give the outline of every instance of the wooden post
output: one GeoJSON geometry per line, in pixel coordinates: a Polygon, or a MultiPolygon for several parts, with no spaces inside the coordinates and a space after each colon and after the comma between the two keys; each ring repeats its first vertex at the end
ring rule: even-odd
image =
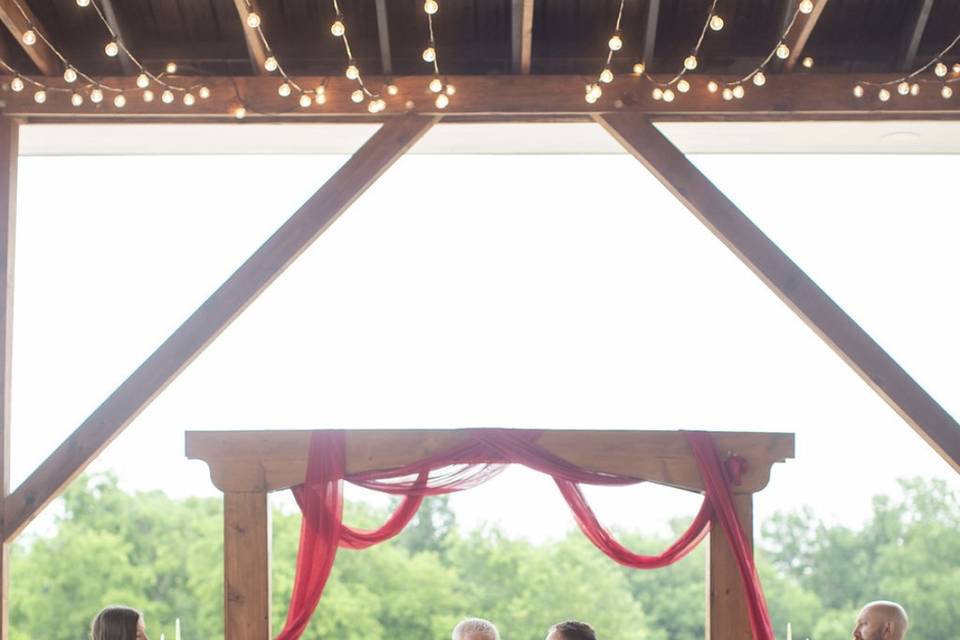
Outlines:
{"type": "Polygon", "coordinates": [[[270,605],[271,595],[270,572],[270,514],[266,492],[248,493],[229,492],[224,494],[224,604],[225,640],[267,640],[271,637],[270,626],[270,605]]]}
{"type": "MultiPolygon", "coordinates": [[[[18,122],[10,118],[0,118],[0,508],[9,493],[10,487],[10,408],[13,284],[18,145],[18,122]]],[[[9,543],[0,537],[0,640],[7,640],[9,633],[8,625],[9,573],[9,543]]]]}
{"type": "MultiPolygon", "coordinates": [[[[752,637],[747,604],[742,579],[726,533],[719,527],[714,527],[710,532],[706,566],[707,582],[706,640],[744,640],[752,637]]],[[[752,551],[752,493],[733,495],[734,505],[745,537],[752,551]]]]}

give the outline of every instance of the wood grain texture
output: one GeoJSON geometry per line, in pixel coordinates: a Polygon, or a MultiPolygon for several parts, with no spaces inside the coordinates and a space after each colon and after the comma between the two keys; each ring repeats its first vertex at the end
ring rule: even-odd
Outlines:
{"type": "Polygon", "coordinates": [[[24,32],[31,28],[38,30],[45,34],[48,33],[25,2],[18,3],[13,0],[0,0],[0,20],[36,66],[41,73],[47,76],[57,76],[61,67],[60,61],[56,56],[53,51],[43,40],[38,38],[35,44],[31,45],[24,44],[22,38],[24,32]]]}
{"type": "MultiPolygon", "coordinates": [[[[9,494],[11,453],[10,448],[11,408],[12,339],[17,178],[19,139],[19,123],[9,118],[0,118],[0,511],[9,494]]],[[[0,640],[6,640],[9,636],[9,619],[8,610],[10,586],[9,575],[10,548],[0,535],[0,640]]],[[[0,512],[0,531],[5,526],[0,512]]]]}
{"type": "Polygon", "coordinates": [[[532,50],[534,15],[534,0],[513,0],[512,19],[512,39],[513,73],[530,74],[532,63],[532,50]]]}
{"type": "Polygon", "coordinates": [[[407,116],[388,121],[285,223],[62,443],[11,495],[4,505],[5,539],[9,541],[20,532],[41,509],[52,500],[222,331],[370,186],[433,125],[434,117],[407,116]]]}
{"type": "Polygon", "coordinates": [[[960,425],[888,354],[751,221],[668,140],[645,118],[628,114],[610,114],[597,117],[598,122],[633,155],[753,272],[842,358],[956,470],[960,473],[960,425]]]}
{"type": "MultiPolygon", "coordinates": [[[[741,576],[727,535],[721,527],[717,526],[710,529],[707,559],[707,595],[706,640],[747,640],[752,637],[748,608],[741,576]]],[[[733,496],[735,508],[744,534],[752,550],[753,532],[753,519],[752,494],[738,494],[733,496]]]]}
{"type": "MultiPolygon", "coordinates": [[[[641,431],[557,430],[544,432],[538,441],[547,451],[591,470],[621,474],[693,491],[700,491],[703,487],[698,468],[681,431],[641,431]]],[[[302,483],[306,472],[310,431],[216,431],[212,432],[188,432],[186,436],[186,457],[207,461],[214,484],[223,491],[275,491],[302,483]]],[[[362,430],[347,432],[346,461],[348,473],[399,467],[448,449],[466,438],[468,432],[456,430],[362,430]]],[[[747,458],[749,469],[735,491],[750,492],[761,490],[768,483],[771,465],[794,456],[793,434],[716,432],[711,435],[721,455],[734,454],[747,458]]]]}
{"type": "Polygon", "coordinates": [[[224,604],[225,640],[267,640],[272,637],[270,631],[270,601],[271,597],[270,566],[270,515],[267,497],[265,493],[225,493],[224,498],[224,604]]]}

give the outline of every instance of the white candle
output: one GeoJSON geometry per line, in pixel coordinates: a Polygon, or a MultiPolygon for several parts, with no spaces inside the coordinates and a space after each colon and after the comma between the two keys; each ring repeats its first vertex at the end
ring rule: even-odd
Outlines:
{"type": "Polygon", "coordinates": [[[161,632],[160,639],[161,640],[165,640],[165,635],[162,633],[161,632]]]}
{"type": "MultiPolygon", "coordinates": [[[[790,622],[788,622],[787,625],[787,631],[786,640],[792,640],[792,627],[790,622]]],[[[178,640],[179,640],[179,634],[178,636],[178,640]]]]}
{"type": "MultiPolygon", "coordinates": [[[[175,640],[182,640],[181,637],[181,627],[180,620],[178,617],[175,621],[175,640]]],[[[788,639],[789,640],[789,636],[788,639]]]]}

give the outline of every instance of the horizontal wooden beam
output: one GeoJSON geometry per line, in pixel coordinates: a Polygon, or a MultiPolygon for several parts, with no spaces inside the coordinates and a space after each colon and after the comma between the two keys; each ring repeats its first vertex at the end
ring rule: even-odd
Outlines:
{"type": "Polygon", "coordinates": [[[10,541],[51,501],[198,355],[364,192],[433,125],[436,119],[424,116],[409,116],[388,121],[256,251],[73,432],[3,503],[3,539],[10,541]]]}
{"type": "Polygon", "coordinates": [[[940,405],[838,305],[654,126],[644,118],[625,114],[611,114],[598,117],[598,122],[651,172],[654,176],[850,366],[933,448],[956,470],[960,473],[960,424],[940,405]]]}
{"type": "MultiPolygon", "coordinates": [[[[99,105],[86,99],[79,108],[70,105],[69,93],[48,91],[45,103],[37,104],[30,90],[0,93],[3,113],[28,118],[70,121],[83,119],[230,120],[236,107],[244,105],[247,120],[257,119],[310,121],[353,119],[376,121],[407,112],[465,118],[528,119],[532,117],[567,118],[609,112],[639,113],[656,120],[715,120],[854,119],[881,120],[902,117],[917,118],[960,119],[960,95],[951,100],[941,98],[938,86],[923,84],[919,96],[899,96],[895,90],[889,102],[878,101],[876,89],[869,89],[863,98],[854,97],[853,88],[861,80],[886,81],[893,77],[814,74],[771,74],[764,87],[749,86],[743,99],[726,101],[706,89],[707,76],[691,76],[692,90],[669,103],[652,99],[650,82],[624,73],[604,89],[604,95],[593,106],[584,100],[584,76],[505,75],[501,76],[449,76],[456,90],[445,110],[436,109],[435,96],[427,89],[428,76],[407,76],[393,79],[399,88],[398,96],[383,96],[388,106],[383,113],[369,114],[366,104],[354,104],[350,97],[357,84],[340,77],[296,78],[306,88],[325,85],[326,104],[299,108],[297,96],[280,97],[277,89],[283,80],[273,77],[240,77],[176,78],[174,82],[209,87],[212,96],[187,107],[179,97],[170,105],[155,99],[144,103],[132,77],[106,78],[103,83],[127,88],[129,95],[125,108],[115,108],[109,94],[99,105]]],[[[53,87],[65,87],[61,77],[43,79],[53,87]]],[[[382,80],[371,76],[366,83],[375,89],[381,86],[382,80]]]]}
{"type": "MultiPolygon", "coordinates": [[[[703,488],[698,468],[681,431],[642,431],[558,430],[543,432],[538,442],[547,451],[592,470],[625,475],[695,491],[703,488]]],[[[204,460],[208,463],[214,484],[224,492],[253,492],[278,490],[303,483],[311,431],[217,431],[213,432],[187,432],[186,437],[187,458],[204,460]]],[[[400,467],[449,448],[467,438],[465,430],[363,430],[347,432],[346,464],[348,473],[400,467]]],[[[755,492],[767,485],[771,465],[794,456],[794,434],[717,432],[712,434],[718,450],[745,457],[749,467],[737,492],[755,492]]]]}

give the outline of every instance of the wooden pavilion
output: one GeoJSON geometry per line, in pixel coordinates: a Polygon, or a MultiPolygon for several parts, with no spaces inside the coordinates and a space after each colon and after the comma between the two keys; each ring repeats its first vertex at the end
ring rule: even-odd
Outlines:
{"type": "MultiPolygon", "coordinates": [[[[3,550],[0,556],[0,640],[7,638],[8,544],[240,313],[366,189],[437,122],[597,122],[652,173],[924,438],[955,469],[960,471],[960,425],[671,143],[653,124],[658,121],[951,120],[958,117],[960,0],[324,0],[0,0],[0,112],[0,229],[2,389],[0,428],[3,550]],[[383,126],[17,488],[9,487],[10,359],[18,136],[21,123],[248,122],[377,122],[383,126]]],[[[743,637],[719,631],[714,639],[743,637]]]]}

